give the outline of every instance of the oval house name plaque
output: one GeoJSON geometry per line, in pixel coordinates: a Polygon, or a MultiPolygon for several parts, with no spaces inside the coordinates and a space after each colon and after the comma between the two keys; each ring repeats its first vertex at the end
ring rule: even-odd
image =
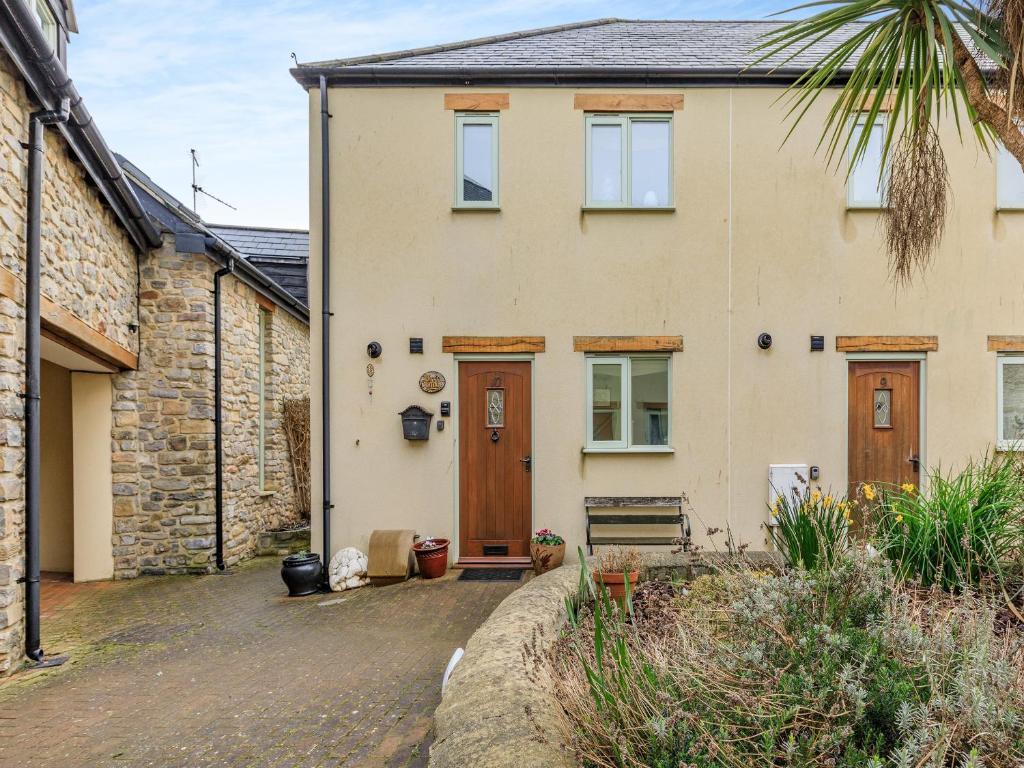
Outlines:
{"type": "Polygon", "coordinates": [[[441,392],[446,387],[446,380],[443,374],[437,371],[427,371],[420,376],[419,383],[420,389],[425,393],[432,394],[441,392]]]}

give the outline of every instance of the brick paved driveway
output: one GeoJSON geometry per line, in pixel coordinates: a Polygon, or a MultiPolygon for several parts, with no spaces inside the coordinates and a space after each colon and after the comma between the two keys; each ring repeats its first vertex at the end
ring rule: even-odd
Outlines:
{"type": "Polygon", "coordinates": [[[55,671],[20,674],[0,687],[0,766],[199,768],[203,766],[425,766],[430,737],[431,715],[439,699],[440,676],[450,655],[517,585],[457,582],[452,578],[290,600],[284,597],[276,559],[262,559],[242,566],[229,575],[146,578],[133,581],[49,589],[43,608],[44,647],[48,653],[70,650],[72,661],[55,671]]]}

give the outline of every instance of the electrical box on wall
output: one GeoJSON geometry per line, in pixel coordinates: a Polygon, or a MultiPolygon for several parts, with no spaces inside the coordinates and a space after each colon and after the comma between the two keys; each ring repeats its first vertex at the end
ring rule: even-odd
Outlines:
{"type": "MultiPolygon", "coordinates": [[[[779,497],[791,498],[794,492],[802,493],[808,483],[809,469],[808,464],[770,464],[769,469],[768,503],[771,508],[779,497]]],[[[777,521],[774,515],[770,515],[770,524],[776,525],[777,521]]]]}

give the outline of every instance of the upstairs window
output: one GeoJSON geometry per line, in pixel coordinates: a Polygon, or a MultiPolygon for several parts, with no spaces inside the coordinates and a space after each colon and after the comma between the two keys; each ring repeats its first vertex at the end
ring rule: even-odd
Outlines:
{"type": "Polygon", "coordinates": [[[499,208],[498,183],[498,134],[499,116],[493,113],[458,113],[456,117],[456,149],[455,208],[499,208]]]}
{"type": "Polygon", "coordinates": [[[619,357],[597,356],[587,358],[588,399],[587,448],[598,450],[667,450],[670,444],[670,362],[668,357],[644,355],[631,355],[619,357]]]}
{"type": "Polygon", "coordinates": [[[1024,170],[1014,156],[1000,144],[997,151],[996,163],[997,179],[997,208],[1002,209],[1024,209],[1024,170]]]}
{"type": "MultiPolygon", "coordinates": [[[[865,151],[855,167],[851,169],[847,184],[848,208],[861,208],[876,209],[885,207],[885,190],[888,183],[889,168],[882,170],[882,150],[884,145],[886,125],[885,119],[880,117],[868,128],[870,133],[865,151]]],[[[861,117],[857,121],[849,143],[848,152],[851,159],[854,151],[866,126],[866,117],[861,117]]]]}
{"type": "Polygon", "coordinates": [[[586,118],[586,206],[600,208],[671,208],[673,204],[672,183],[672,116],[646,113],[642,114],[589,114],[586,118]]]}
{"type": "Polygon", "coordinates": [[[36,20],[53,50],[57,50],[58,34],[58,27],[55,17],[46,0],[29,0],[29,4],[33,8],[36,20]]]}

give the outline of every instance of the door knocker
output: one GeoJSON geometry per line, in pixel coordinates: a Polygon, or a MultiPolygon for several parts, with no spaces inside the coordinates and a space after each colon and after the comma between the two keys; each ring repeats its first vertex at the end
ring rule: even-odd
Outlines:
{"type": "Polygon", "coordinates": [[[500,435],[497,429],[494,429],[490,437],[490,440],[495,443],[499,441],[500,435]]]}

